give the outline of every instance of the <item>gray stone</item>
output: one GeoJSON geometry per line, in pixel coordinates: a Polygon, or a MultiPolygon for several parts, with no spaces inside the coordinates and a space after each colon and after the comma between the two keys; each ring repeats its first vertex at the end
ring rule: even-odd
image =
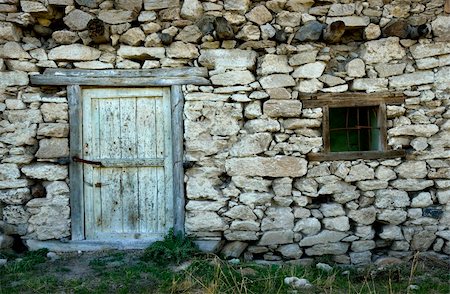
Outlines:
{"type": "Polygon", "coordinates": [[[252,193],[241,193],[239,197],[239,200],[243,203],[253,208],[258,205],[263,205],[267,203],[270,203],[274,195],[270,193],[258,193],[254,192],[252,193]]]}
{"type": "Polygon", "coordinates": [[[0,164],[0,180],[3,181],[3,180],[16,179],[20,177],[20,172],[17,165],[16,164],[6,163],[4,164],[0,164]]]}
{"type": "Polygon", "coordinates": [[[272,117],[299,117],[301,113],[302,107],[302,103],[298,100],[278,100],[270,99],[263,104],[263,111],[267,116],[272,117]]]}
{"type": "Polygon", "coordinates": [[[228,50],[224,49],[211,49],[207,50],[201,50],[200,56],[198,60],[200,64],[210,69],[254,69],[256,62],[257,54],[255,51],[249,50],[232,49],[228,50]]]}
{"type": "Polygon", "coordinates": [[[403,178],[420,179],[425,178],[428,172],[426,164],[424,161],[409,161],[401,164],[394,169],[397,173],[399,177],[403,178]]]}
{"type": "Polygon", "coordinates": [[[268,9],[263,5],[259,5],[257,6],[256,6],[249,12],[245,15],[248,20],[253,22],[259,25],[262,25],[271,21],[272,19],[272,15],[268,9]]]}
{"type": "Polygon", "coordinates": [[[383,39],[366,42],[362,46],[361,58],[368,64],[381,63],[385,63],[392,60],[398,59],[402,59],[406,54],[405,50],[399,43],[399,37],[391,37],[383,39]]]}
{"type": "Polygon", "coordinates": [[[409,197],[407,192],[401,190],[387,189],[383,189],[385,190],[380,190],[376,192],[375,199],[375,206],[379,208],[395,208],[395,207],[399,208],[406,207],[410,205],[410,202],[409,197]]]}
{"type": "Polygon", "coordinates": [[[302,26],[300,28],[296,33],[294,37],[296,39],[300,41],[300,42],[311,41],[318,41],[321,36],[324,25],[318,21],[313,20],[306,23],[302,26]]]}
{"type": "Polygon", "coordinates": [[[243,14],[247,12],[251,3],[251,1],[249,0],[225,0],[224,3],[224,9],[227,10],[235,11],[240,13],[243,14]]]}
{"type": "Polygon", "coordinates": [[[292,179],[290,178],[277,178],[279,179],[275,179],[272,184],[272,188],[274,192],[277,197],[291,196],[292,192],[292,179]]]}
{"type": "Polygon", "coordinates": [[[296,90],[302,93],[315,93],[322,89],[323,87],[323,83],[316,79],[311,79],[309,80],[300,80],[300,81],[295,89],[296,90]]]}
{"type": "Polygon", "coordinates": [[[281,253],[283,257],[290,259],[298,259],[302,256],[303,252],[297,244],[287,244],[289,245],[284,245],[279,247],[277,250],[277,251],[281,253]]]}
{"type": "Polygon", "coordinates": [[[280,231],[268,231],[264,233],[259,242],[258,245],[263,246],[286,244],[292,243],[293,239],[293,231],[291,230],[282,230],[280,231]]]}
{"type": "Polygon", "coordinates": [[[296,223],[294,228],[294,232],[300,232],[307,235],[315,235],[319,233],[321,229],[321,224],[319,220],[315,218],[305,218],[300,220],[296,223]]]}
{"type": "Polygon", "coordinates": [[[369,180],[374,178],[374,170],[366,165],[364,164],[359,164],[352,167],[351,168],[349,174],[345,177],[345,181],[347,182],[351,182],[365,180],[369,180]]]}
{"type": "Polygon", "coordinates": [[[190,25],[192,26],[187,26],[183,28],[180,33],[176,36],[175,40],[184,42],[189,43],[196,43],[200,40],[203,35],[199,28],[195,25],[190,25]]]}
{"type": "Polygon", "coordinates": [[[23,206],[19,206],[9,205],[10,206],[6,206],[3,210],[3,220],[7,223],[13,225],[21,225],[26,224],[30,216],[30,214],[25,210],[23,206]]]}
{"type": "Polygon", "coordinates": [[[312,47],[308,49],[310,50],[303,51],[293,55],[289,58],[289,65],[294,66],[298,66],[303,64],[312,63],[316,61],[316,57],[318,53],[318,50],[311,46],[312,47]]]}
{"type": "Polygon", "coordinates": [[[12,179],[1,181],[0,182],[0,189],[11,189],[27,187],[30,183],[28,180],[24,179],[12,179]]]}
{"type": "Polygon", "coordinates": [[[307,170],[307,163],[305,159],[296,157],[282,156],[276,156],[271,158],[261,157],[235,158],[227,159],[225,163],[225,167],[228,174],[232,176],[238,175],[243,176],[255,176],[278,177],[300,177],[306,174],[307,170]]]}
{"type": "Polygon", "coordinates": [[[255,214],[253,212],[251,208],[245,205],[238,205],[233,207],[223,214],[226,216],[232,219],[251,220],[256,220],[257,218],[255,214]]]}
{"type": "Polygon", "coordinates": [[[211,76],[211,82],[215,85],[225,86],[242,85],[246,85],[255,81],[255,79],[253,75],[250,71],[246,70],[237,70],[233,71],[230,71],[223,73],[211,76]]]}
{"type": "Polygon", "coordinates": [[[376,218],[376,211],[375,207],[371,206],[370,207],[358,209],[359,210],[352,210],[348,213],[348,217],[352,219],[354,221],[359,224],[365,225],[369,225],[375,222],[376,218]]]}
{"type": "Polygon", "coordinates": [[[353,15],[355,11],[355,4],[332,4],[329,9],[328,14],[328,16],[344,16],[353,15]]]}
{"type": "Polygon", "coordinates": [[[111,25],[126,23],[130,22],[137,18],[137,14],[133,11],[129,10],[100,10],[98,17],[99,19],[108,24],[113,24],[111,25]]]}
{"type": "Polygon", "coordinates": [[[363,181],[360,181],[356,183],[357,187],[361,190],[363,191],[367,191],[383,189],[387,188],[389,184],[388,181],[384,180],[367,180],[363,181]]]}
{"type": "Polygon", "coordinates": [[[411,249],[415,251],[427,251],[431,246],[435,240],[436,238],[435,232],[428,230],[423,230],[414,234],[414,235],[411,241],[411,249]]]}
{"type": "Polygon", "coordinates": [[[137,46],[141,44],[145,39],[145,35],[143,31],[139,28],[135,27],[128,30],[123,34],[120,37],[119,41],[122,43],[132,46],[137,46]]]}
{"type": "Polygon", "coordinates": [[[249,134],[241,137],[239,141],[232,146],[230,150],[230,155],[234,156],[239,157],[254,155],[267,151],[269,146],[272,141],[272,137],[270,133],[257,133],[255,134],[249,134]]]}
{"type": "Polygon", "coordinates": [[[337,242],[348,236],[348,234],[341,232],[332,231],[326,230],[322,230],[319,234],[311,236],[308,236],[302,239],[299,244],[301,246],[312,246],[318,244],[332,243],[337,242]]]}
{"type": "Polygon", "coordinates": [[[286,74],[275,74],[271,75],[262,77],[259,81],[261,85],[264,89],[279,88],[288,87],[292,87],[296,84],[294,79],[290,75],[286,74]]]}
{"type": "Polygon", "coordinates": [[[375,69],[378,73],[379,77],[383,78],[386,77],[401,75],[404,72],[406,65],[405,63],[394,64],[380,63],[375,65],[375,69]]]}
{"type": "Polygon", "coordinates": [[[407,216],[407,212],[402,210],[389,210],[387,209],[378,214],[377,219],[384,223],[386,223],[394,225],[398,225],[406,221],[407,216]]]}
{"type": "Polygon", "coordinates": [[[226,230],[228,226],[226,224],[222,218],[217,215],[217,213],[209,211],[199,211],[197,212],[187,212],[186,217],[186,222],[185,227],[188,232],[192,232],[201,231],[201,232],[222,231],[226,230]]]}
{"type": "Polygon", "coordinates": [[[221,254],[226,258],[237,258],[241,256],[241,255],[248,246],[248,243],[238,241],[234,241],[236,242],[227,243],[223,248],[221,251],[221,254]]]}
{"type": "Polygon", "coordinates": [[[301,14],[297,12],[283,11],[280,12],[276,14],[276,24],[277,24],[282,27],[297,27],[300,25],[301,21],[301,14]]]}
{"type": "Polygon", "coordinates": [[[348,243],[338,242],[337,243],[319,244],[318,244],[306,249],[305,252],[308,256],[312,256],[331,255],[337,255],[344,254],[347,252],[349,245],[348,243]]]}
{"type": "Polygon", "coordinates": [[[90,14],[78,9],[74,9],[63,18],[64,22],[69,28],[70,30],[77,31],[81,31],[86,29],[88,24],[90,20],[94,19],[94,16],[90,14]]]}
{"type": "Polygon", "coordinates": [[[31,59],[31,58],[30,54],[26,52],[20,44],[16,42],[6,42],[1,48],[0,53],[0,57],[2,58],[15,59],[31,59]]]}
{"type": "Polygon", "coordinates": [[[383,91],[387,90],[388,83],[388,79],[384,78],[361,78],[359,79],[355,79],[352,84],[351,87],[352,90],[362,91],[366,91],[367,93],[383,91]]]}
{"type": "Polygon", "coordinates": [[[419,43],[415,45],[410,48],[410,51],[412,55],[415,59],[420,59],[428,57],[446,54],[450,53],[450,44],[447,43],[449,42],[438,42],[434,43],[426,44],[421,44],[419,43]]]}
{"type": "Polygon", "coordinates": [[[59,158],[68,157],[69,155],[69,143],[67,138],[54,138],[50,139],[43,139],[39,141],[39,148],[35,156],[38,158],[43,158],[47,159],[54,158],[59,158]]]}
{"type": "Polygon", "coordinates": [[[367,16],[345,16],[341,17],[328,17],[326,18],[326,22],[327,24],[331,24],[335,22],[340,21],[344,22],[345,26],[349,28],[356,28],[367,27],[370,23],[370,18],[367,16]]]}
{"type": "Polygon", "coordinates": [[[346,64],[347,75],[351,77],[362,77],[366,75],[365,66],[364,60],[357,58],[350,61],[350,62],[346,64]]]}
{"type": "Polygon", "coordinates": [[[24,204],[32,198],[29,188],[18,188],[16,189],[1,190],[0,193],[0,201],[9,205],[20,205],[24,204]]]}
{"type": "Polygon", "coordinates": [[[450,39],[449,30],[450,32],[450,16],[446,15],[440,15],[434,20],[433,20],[431,24],[434,36],[439,38],[440,41],[449,41],[450,39]]]}
{"type": "Polygon", "coordinates": [[[203,13],[203,7],[200,1],[196,0],[185,0],[181,8],[180,15],[184,18],[195,21],[196,20],[200,18],[203,13]]]}
{"type": "Polygon", "coordinates": [[[36,1],[23,1],[21,0],[20,3],[23,12],[37,13],[40,12],[47,12],[47,9],[44,4],[36,1]]]}
{"type": "Polygon", "coordinates": [[[260,225],[258,222],[251,220],[242,220],[244,221],[239,220],[235,220],[231,223],[230,230],[237,231],[259,231],[260,229],[260,225]]]}
{"type": "Polygon", "coordinates": [[[21,171],[28,177],[35,179],[48,180],[46,181],[65,180],[68,176],[68,171],[67,166],[64,166],[47,163],[34,163],[34,164],[22,167],[21,171]]]}
{"type": "Polygon", "coordinates": [[[341,181],[336,181],[338,182],[334,182],[328,183],[322,186],[318,193],[321,195],[332,194],[346,193],[355,191],[356,187],[353,186],[345,182],[341,181]]]}
{"type": "Polygon", "coordinates": [[[282,229],[288,230],[292,230],[294,226],[294,216],[291,208],[287,207],[269,207],[265,213],[265,217],[262,219],[261,228],[262,231],[270,231],[282,229]]]}
{"type": "Polygon", "coordinates": [[[392,87],[401,88],[425,84],[429,84],[434,82],[434,73],[431,71],[423,71],[421,72],[417,72],[413,73],[405,74],[398,76],[390,77],[389,80],[389,85],[392,87]]]}
{"type": "Polygon", "coordinates": [[[62,30],[60,31],[56,31],[52,33],[52,37],[58,45],[59,44],[67,45],[75,43],[80,39],[79,35],[75,32],[67,30],[62,30]]]}
{"type": "Polygon", "coordinates": [[[351,250],[354,252],[359,252],[368,251],[373,249],[377,246],[376,245],[375,241],[371,240],[362,240],[360,241],[356,241],[352,242],[351,246],[351,250]]]}
{"type": "Polygon", "coordinates": [[[196,244],[200,251],[210,253],[218,253],[221,249],[224,243],[224,240],[202,240],[196,239],[198,240],[194,240],[195,245],[196,244]]]}
{"type": "Polygon", "coordinates": [[[3,87],[16,86],[23,86],[28,85],[29,81],[28,75],[26,72],[16,71],[10,71],[6,72],[0,72],[0,87],[5,88],[3,87]]]}
{"type": "Polygon", "coordinates": [[[307,79],[317,78],[321,76],[326,66],[327,65],[323,62],[319,61],[318,62],[310,63],[303,65],[299,66],[291,75],[295,78],[309,78],[307,79]]]}
{"type": "Polygon", "coordinates": [[[20,41],[20,40],[22,36],[22,32],[20,28],[15,25],[11,23],[5,22],[0,22],[0,38],[7,41],[16,41],[16,42],[20,41]]]}
{"type": "Polygon", "coordinates": [[[258,69],[258,73],[261,75],[267,75],[275,73],[288,73],[294,70],[293,69],[292,67],[288,65],[288,59],[286,55],[266,54],[262,59],[261,64],[258,69]]]}
{"type": "Polygon", "coordinates": [[[401,228],[398,226],[390,225],[386,225],[382,227],[382,232],[379,234],[380,238],[387,240],[404,240],[404,239],[401,228]]]}
{"type": "Polygon", "coordinates": [[[391,184],[394,188],[401,190],[408,191],[420,191],[425,189],[434,185],[434,183],[432,180],[412,179],[399,179],[392,181],[391,184]]]}
{"type": "Polygon", "coordinates": [[[64,45],[51,49],[47,56],[51,60],[94,60],[99,58],[101,54],[101,51],[97,49],[83,45],[79,44],[74,44],[70,45],[64,45]]]}
{"type": "Polygon", "coordinates": [[[68,104],[64,103],[43,103],[41,107],[41,110],[43,118],[45,122],[53,122],[62,120],[67,121],[68,121],[68,104]]]}
{"type": "Polygon", "coordinates": [[[208,211],[208,210],[213,211],[217,211],[222,208],[226,206],[226,202],[224,201],[207,201],[195,200],[191,200],[187,202],[186,206],[186,210],[188,210],[195,211],[195,210],[199,211],[203,210],[208,211]]]}
{"type": "Polygon", "coordinates": [[[337,203],[324,203],[320,205],[320,210],[324,217],[333,217],[346,215],[342,205],[337,203]]]}
{"type": "Polygon", "coordinates": [[[372,262],[371,259],[372,255],[370,251],[366,251],[364,252],[352,252],[348,255],[350,255],[351,263],[354,264],[369,264],[372,262]]]}
{"type": "Polygon", "coordinates": [[[135,60],[142,60],[156,58],[164,58],[165,56],[165,49],[161,47],[155,47],[151,48],[145,47],[134,47],[126,45],[121,45],[117,51],[117,55],[122,57],[125,58],[135,60]]]}
{"type": "Polygon", "coordinates": [[[391,136],[405,136],[426,137],[430,137],[435,134],[439,131],[439,127],[435,125],[431,124],[426,124],[424,125],[407,125],[395,127],[391,129],[388,130],[388,134],[391,136]]]}
{"type": "Polygon", "coordinates": [[[324,224],[325,229],[337,231],[348,231],[350,228],[349,220],[348,217],[344,216],[338,216],[340,217],[329,218],[325,218],[322,220],[323,226],[324,224]]]}

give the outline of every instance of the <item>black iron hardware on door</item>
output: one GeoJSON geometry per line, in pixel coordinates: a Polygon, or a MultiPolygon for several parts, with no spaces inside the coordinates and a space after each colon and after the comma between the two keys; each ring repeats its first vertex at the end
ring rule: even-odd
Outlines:
{"type": "Polygon", "coordinates": [[[78,156],[73,156],[72,159],[74,162],[78,162],[86,164],[102,166],[103,165],[102,162],[98,161],[94,161],[88,160],[82,158],[76,157],[78,156]]]}

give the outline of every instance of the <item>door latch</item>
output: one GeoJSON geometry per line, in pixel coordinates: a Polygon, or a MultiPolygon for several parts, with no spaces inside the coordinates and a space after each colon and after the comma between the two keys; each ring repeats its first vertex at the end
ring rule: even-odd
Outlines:
{"type": "Polygon", "coordinates": [[[86,164],[101,166],[102,166],[102,162],[98,161],[94,161],[88,160],[82,158],[76,157],[78,156],[73,156],[72,159],[74,162],[78,162],[86,164]]]}

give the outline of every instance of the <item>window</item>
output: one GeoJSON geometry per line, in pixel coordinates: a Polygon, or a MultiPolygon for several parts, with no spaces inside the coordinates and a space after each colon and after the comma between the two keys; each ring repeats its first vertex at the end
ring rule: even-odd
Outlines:
{"type": "Polygon", "coordinates": [[[375,106],[368,107],[359,107],[329,108],[329,125],[330,147],[330,152],[363,151],[367,151],[380,150],[380,125],[378,121],[378,117],[379,107],[375,106]]]}
{"type": "Polygon", "coordinates": [[[308,99],[303,101],[304,108],[314,108],[321,107],[323,111],[322,136],[323,136],[323,151],[319,153],[310,153],[307,158],[313,161],[367,159],[388,158],[400,157],[405,155],[404,150],[390,150],[387,144],[386,117],[386,104],[392,105],[404,103],[404,98],[402,94],[389,93],[383,94],[343,93],[345,94],[325,94],[312,96],[308,99]]]}

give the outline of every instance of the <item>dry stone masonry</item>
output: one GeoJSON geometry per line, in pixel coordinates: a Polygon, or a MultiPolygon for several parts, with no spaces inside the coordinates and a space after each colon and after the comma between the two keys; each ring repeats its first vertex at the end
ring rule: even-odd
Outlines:
{"type": "Polygon", "coordinates": [[[188,235],[196,237],[202,248],[221,251],[225,256],[276,261],[331,255],[337,263],[366,264],[383,255],[406,257],[417,251],[425,251],[442,258],[450,256],[450,10],[444,11],[444,0],[372,0],[366,1],[266,0],[135,0],[131,1],[73,0],[0,0],[0,248],[12,246],[12,236],[38,240],[70,239],[71,231],[68,172],[69,134],[67,93],[64,87],[35,87],[28,78],[49,68],[80,69],[142,69],[188,67],[203,67],[208,70],[210,86],[184,85],[184,159],[191,163],[185,170],[186,202],[185,230],[188,235]],[[386,105],[387,145],[394,150],[406,150],[406,157],[364,160],[310,161],[308,155],[324,151],[323,108],[305,108],[305,98],[323,93],[333,94],[336,99],[348,92],[369,93],[401,93],[406,97],[402,105],[386,105]]]}

